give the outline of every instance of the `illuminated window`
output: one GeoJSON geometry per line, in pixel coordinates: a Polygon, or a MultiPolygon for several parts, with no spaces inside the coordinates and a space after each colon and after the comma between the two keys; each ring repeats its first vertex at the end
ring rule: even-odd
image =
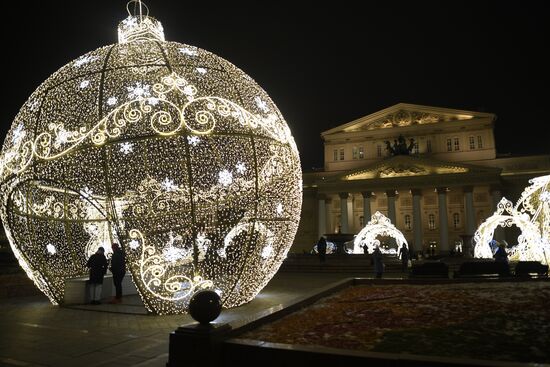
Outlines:
{"type": "Polygon", "coordinates": [[[364,159],[364,148],[365,147],[361,146],[359,148],[359,159],[364,159]]]}
{"type": "Polygon", "coordinates": [[[405,228],[408,230],[412,229],[411,228],[411,216],[409,215],[405,215],[404,219],[405,223],[405,228]]]}
{"type": "Polygon", "coordinates": [[[454,150],[456,151],[460,150],[459,138],[454,138],[454,150]]]}
{"type": "Polygon", "coordinates": [[[482,137],[481,136],[477,136],[478,149],[484,148],[483,147],[482,137]]]}
{"type": "Polygon", "coordinates": [[[452,151],[452,141],[449,137],[449,139],[447,139],[447,151],[452,151]]]}
{"type": "Polygon", "coordinates": [[[428,153],[431,153],[432,151],[432,147],[431,140],[427,140],[426,143],[426,149],[428,153]]]}
{"type": "Polygon", "coordinates": [[[339,158],[342,162],[343,161],[345,157],[344,152],[344,148],[340,148],[339,153],[339,158]]]}
{"type": "Polygon", "coordinates": [[[378,145],[377,148],[377,157],[382,157],[382,149],[381,145],[378,145]]]}
{"type": "Polygon", "coordinates": [[[334,149],[333,154],[333,160],[336,161],[338,160],[338,150],[336,149],[334,149]]]}
{"type": "Polygon", "coordinates": [[[358,159],[358,147],[354,146],[352,149],[352,158],[354,159],[358,159]]]}
{"type": "Polygon", "coordinates": [[[475,149],[475,140],[473,136],[470,136],[469,139],[469,148],[472,149],[470,150],[475,149]]]}
{"type": "Polygon", "coordinates": [[[460,217],[459,213],[454,213],[453,216],[453,224],[455,229],[456,229],[460,227],[460,217]]]}
{"type": "Polygon", "coordinates": [[[359,219],[359,223],[361,228],[363,228],[365,224],[364,221],[364,216],[360,216],[359,219]]]}
{"type": "Polygon", "coordinates": [[[433,214],[429,214],[428,217],[428,226],[430,230],[434,230],[435,228],[435,215],[433,214]]]}
{"type": "Polygon", "coordinates": [[[415,142],[414,145],[413,150],[414,154],[418,154],[419,152],[419,147],[417,142],[415,142]]]}

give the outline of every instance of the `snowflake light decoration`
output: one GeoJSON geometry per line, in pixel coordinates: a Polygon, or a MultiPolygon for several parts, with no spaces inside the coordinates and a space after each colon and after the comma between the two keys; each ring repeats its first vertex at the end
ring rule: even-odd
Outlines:
{"type": "Polygon", "coordinates": [[[34,92],[15,118],[0,155],[1,216],[13,251],[26,273],[53,303],[63,303],[65,279],[87,275],[86,260],[100,245],[109,250],[113,241],[120,243],[125,251],[129,270],[147,309],[155,314],[185,313],[189,300],[196,290],[210,288],[220,292],[225,307],[237,306],[249,301],[265,286],[280,266],[293,242],[300,216],[302,195],[300,163],[296,144],[282,115],[266,93],[245,73],[224,59],[196,47],[165,41],[162,25],[152,17],[132,14],[118,26],[119,43],[93,51],[73,61],[50,77],[34,92]],[[51,241],[61,256],[53,256],[45,250],[51,241]],[[182,238],[166,246],[171,230],[182,238]],[[284,211],[274,210],[279,204],[284,211]]]}

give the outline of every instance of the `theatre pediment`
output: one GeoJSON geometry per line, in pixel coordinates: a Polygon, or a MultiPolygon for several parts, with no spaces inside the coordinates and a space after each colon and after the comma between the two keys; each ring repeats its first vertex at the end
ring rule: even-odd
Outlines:
{"type": "Polygon", "coordinates": [[[433,124],[441,122],[471,120],[484,118],[495,119],[495,114],[434,107],[410,104],[400,103],[385,109],[331,129],[322,133],[323,136],[341,133],[345,133],[363,131],[367,131],[407,126],[433,124]]]}

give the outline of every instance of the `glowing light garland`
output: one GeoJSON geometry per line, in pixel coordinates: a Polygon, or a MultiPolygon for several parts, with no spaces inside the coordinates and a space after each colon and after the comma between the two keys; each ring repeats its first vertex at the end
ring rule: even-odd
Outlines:
{"type": "Polygon", "coordinates": [[[510,227],[515,224],[522,232],[518,239],[518,243],[517,247],[522,249],[522,255],[532,251],[532,248],[539,247],[540,235],[537,225],[531,222],[529,215],[517,212],[514,207],[512,202],[503,197],[497,205],[497,209],[494,214],[485,220],[478,228],[474,235],[474,256],[478,258],[493,258],[493,251],[490,246],[490,243],[493,238],[494,232],[497,227],[510,227]]]}
{"type": "MultiPolygon", "coordinates": [[[[399,248],[404,244],[408,245],[406,240],[401,231],[400,231],[391,223],[390,219],[385,216],[381,213],[377,211],[372,215],[370,220],[354,239],[354,246],[353,253],[363,253],[363,246],[367,246],[368,253],[372,253],[375,247],[380,245],[380,241],[376,239],[379,236],[387,236],[395,239],[399,248]]],[[[395,249],[386,249],[380,246],[381,252],[394,255],[397,253],[395,249]]]]}
{"type": "Polygon", "coordinates": [[[516,205],[504,198],[498,203],[496,212],[484,221],[477,230],[474,236],[474,256],[478,258],[493,258],[493,252],[489,243],[493,239],[495,228],[500,227],[510,227],[515,225],[522,231],[517,240],[518,244],[506,250],[511,260],[528,261],[538,261],[547,265],[550,259],[549,220],[548,200],[549,195],[548,186],[550,175],[531,179],[531,185],[524,190],[516,205]]]}
{"type": "Polygon", "coordinates": [[[66,65],[44,82],[31,96],[14,120],[0,156],[1,216],[13,251],[26,273],[54,304],[63,301],[65,279],[86,275],[85,261],[100,245],[110,251],[113,240],[121,243],[126,254],[130,273],[146,306],[151,312],[162,314],[185,312],[190,296],[198,289],[211,288],[220,294],[225,307],[237,306],[251,300],[275,274],[290,248],[299,223],[302,195],[301,169],[297,148],[287,124],[271,99],[252,79],[229,62],[198,48],[164,40],[162,25],[150,16],[131,16],[119,25],[119,43],[93,51],[66,65]]]}

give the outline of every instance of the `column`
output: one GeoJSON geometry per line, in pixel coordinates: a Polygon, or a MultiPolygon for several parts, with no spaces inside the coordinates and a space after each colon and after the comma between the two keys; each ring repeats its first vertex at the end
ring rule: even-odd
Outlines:
{"type": "Polygon", "coordinates": [[[364,224],[368,223],[370,220],[372,215],[371,210],[371,202],[372,192],[370,191],[363,191],[362,194],[364,203],[363,204],[363,208],[364,224]]]}
{"type": "Polygon", "coordinates": [[[396,190],[394,189],[392,190],[387,190],[386,193],[387,197],[388,217],[393,225],[396,225],[396,211],[395,204],[396,190]]]}
{"type": "Polygon", "coordinates": [[[345,192],[340,192],[339,195],[341,202],[340,201],[341,217],[341,224],[340,222],[341,228],[340,227],[341,233],[348,233],[349,228],[348,223],[348,201],[349,193],[345,192]]]}
{"type": "Polygon", "coordinates": [[[347,199],[348,223],[348,229],[349,233],[353,233],[357,231],[355,231],[354,218],[354,203],[355,199],[353,194],[351,194],[350,193],[348,201],[347,199]]]}
{"type": "Polygon", "coordinates": [[[325,210],[326,216],[326,220],[328,231],[328,233],[333,233],[335,228],[335,226],[333,223],[333,215],[332,217],[331,212],[332,198],[328,197],[327,197],[325,199],[325,204],[326,212],[325,210]]]}
{"type": "MultiPolygon", "coordinates": [[[[500,186],[492,186],[491,185],[490,190],[492,201],[492,210],[493,212],[497,210],[497,206],[501,199],[502,199],[502,195],[500,186]]],[[[500,241],[504,239],[505,239],[504,230],[504,228],[499,226],[495,229],[494,236],[493,236],[495,240],[500,241]]]]}
{"type": "Polygon", "coordinates": [[[319,196],[318,194],[318,239],[322,236],[327,233],[326,225],[327,221],[326,212],[326,205],[325,201],[326,197],[324,194],[320,194],[319,196]]]}
{"type": "Polygon", "coordinates": [[[473,199],[473,186],[465,186],[463,189],[464,194],[466,222],[465,231],[467,235],[471,235],[473,236],[476,230],[476,226],[474,206],[473,199]]]}
{"type": "Polygon", "coordinates": [[[449,253],[448,226],[448,218],[446,196],[447,187],[441,187],[437,188],[439,209],[439,226],[440,252],[445,253],[445,254],[449,253]]]}
{"type": "Polygon", "coordinates": [[[462,256],[465,258],[472,258],[472,239],[477,228],[476,227],[475,213],[473,201],[473,186],[466,186],[463,188],[464,196],[465,214],[466,220],[465,233],[460,236],[462,240],[462,256]]]}
{"type": "Polygon", "coordinates": [[[421,214],[421,202],[422,190],[418,189],[411,190],[413,201],[413,221],[414,243],[414,248],[411,244],[410,248],[410,252],[422,250],[423,248],[423,230],[421,214]]]}

